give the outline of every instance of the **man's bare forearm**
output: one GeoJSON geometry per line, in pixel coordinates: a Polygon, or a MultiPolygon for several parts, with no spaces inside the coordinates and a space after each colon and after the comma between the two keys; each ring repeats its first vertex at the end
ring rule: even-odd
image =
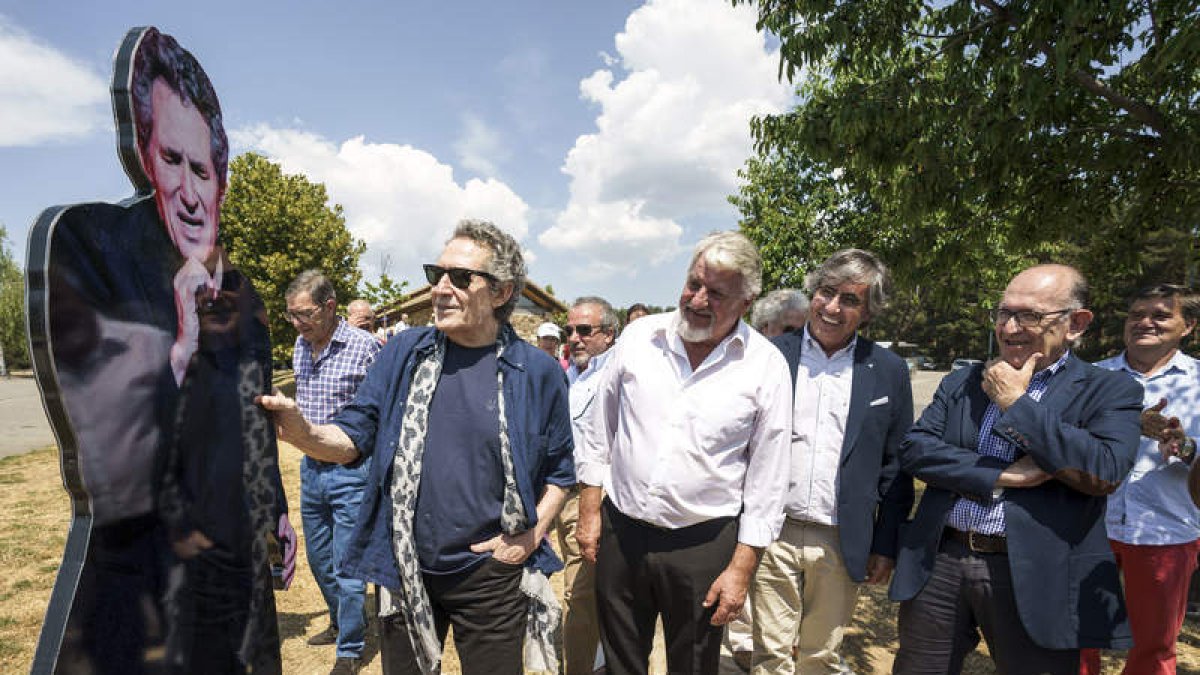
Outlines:
{"type": "Polygon", "coordinates": [[[339,427],[333,424],[321,425],[309,425],[302,431],[296,439],[286,439],[308,456],[319,461],[346,464],[352,463],[359,458],[360,454],[347,434],[339,427]]]}
{"type": "Polygon", "coordinates": [[[561,511],[566,501],[568,493],[566,489],[553,485],[547,484],[543,494],[536,507],[538,519],[535,531],[539,540],[544,537],[561,511]]]}

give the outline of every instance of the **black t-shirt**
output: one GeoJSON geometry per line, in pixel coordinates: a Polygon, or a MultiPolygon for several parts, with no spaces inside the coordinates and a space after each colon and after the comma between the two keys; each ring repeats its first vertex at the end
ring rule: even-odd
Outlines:
{"type": "Polygon", "coordinates": [[[431,402],[414,525],[415,544],[422,571],[435,574],[450,574],[471,568],[491,555],[472,553],[469,546],[500,534],[500,515],[504,492],[503,466],[500,456],[496,347],[464,348],[448,342],[440,379],[431,402]]]}

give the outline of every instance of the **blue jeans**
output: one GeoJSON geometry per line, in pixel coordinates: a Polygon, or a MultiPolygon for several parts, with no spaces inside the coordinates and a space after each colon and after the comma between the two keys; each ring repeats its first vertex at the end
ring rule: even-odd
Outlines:
{"type": "Polygon", "coordinates": [[[366,483],[367,463],[352,468],[320,462],[305,457],[301,469],[301,510],[308,562],[327,605],[332,624],[337,626],[338,631],[336,656],[360,658],[364,645],[365,619],[364,612],[366,582],[342,574],[340,563],[357,518],[366,483]]]}

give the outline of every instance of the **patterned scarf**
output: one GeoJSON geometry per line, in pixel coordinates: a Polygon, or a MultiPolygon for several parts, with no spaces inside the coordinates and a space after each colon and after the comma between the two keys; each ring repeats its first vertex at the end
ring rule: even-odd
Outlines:
{"type": "MultiPolygon", "coordinates": [[[[439,378],[446,351],[445,338],[439,332],[434,351],[419,364],[408,392],[399,441],[394,460],[391,493],[393,504],[393,544],[402,587],[393,591],[381,587],[382,616],[403,615],[420,671],[431,675],[440,672],[442,646],[436,635],[432,606],[424,586],[413,535],[413,520],[419,488],[429,409],[439,378]]],[[[526,669],[558,672],[557,632],[561,619],[561,610],[545,574],[525,566],[520,588],[530,599],[526,628],[525,651],[526,669]]],[[[511,536],[527,530],[528,520],[517,489],[506,418],[503,390],[504,371],[497,367],[497,374],[500,451],[504,474],[504,496],[500,518],[502,531],[511,536]]],[[[503,329],[497,341],[497,358],[508,344],[503,329]]]]}

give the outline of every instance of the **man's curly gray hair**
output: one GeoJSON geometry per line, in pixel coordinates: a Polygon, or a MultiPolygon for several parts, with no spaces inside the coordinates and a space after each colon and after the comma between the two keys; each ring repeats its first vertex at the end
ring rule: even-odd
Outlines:
{"type": "Polygon", "coordinates": [[[871,252],[862,249],[848,248],[834,253],[815,270],[806,276],[805,289],[810,297],[822,286],[837,286],[847,282],[865,284],[869,286],[867,310],[872,317],[880,315],[887,308],[891,286],[891,278],[889,270],[879,258],[871,252]]]}
{"type": "Polygon", "coordinates": [[[697,243],[688,270],[688,275],[702,257],[708,264],[721,269],[736,271],[741,275],[743,298],[749,300],[757,297],[761,290],[762,270],[761,258],[755,245],[740,232],[732,231],[712,232],[697,243]]]}
{"type": "MultiPolygon", "coordinates": [[[[491,222],[477,219],[464,219],[458,223],[449,241],[456,239],[467,239],[490,250],[491,254],[484,270],[497,278],[501,284],[512,283],[512,294],[506,303],[495,309],[494,316],[499,322],[504,323],[508,321],[522,293],[527,277],[527,270],[519,243],[510,235],[501,230],[491,222]]],[[[493,290],[498,290],[497,286],[493,283],[493,290]]]]}

